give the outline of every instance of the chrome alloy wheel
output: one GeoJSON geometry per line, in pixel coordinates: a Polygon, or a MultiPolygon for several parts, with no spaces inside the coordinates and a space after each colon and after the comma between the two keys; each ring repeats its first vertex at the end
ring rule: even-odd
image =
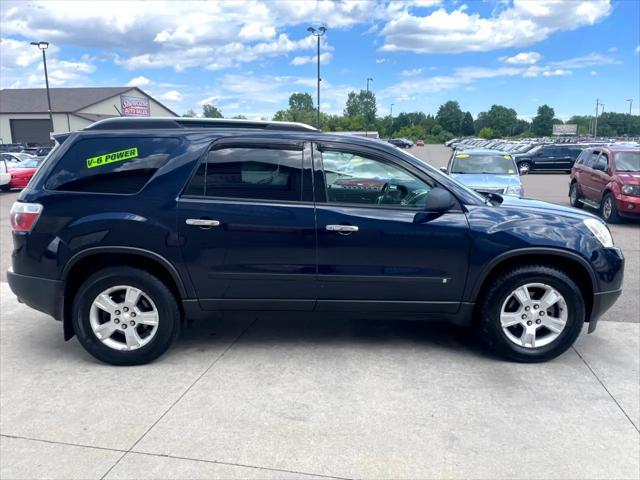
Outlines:
{"type": "Polygon", "coordinates": [[[138,349],[149,343],[157,332],[159,320],[158,310],[149,296],[141,290],[131,286],[121,285],[109,288],[98,295],[93,301],[90,311],[90,325],[97,338],[104,344],[112,349],[129,351],[138,349]]]}
{"type": "Polygon", "coordinates": [[[604,200],[604,202],[602,208],[602,213],[605,220],[607,220],[611,217],[613,209],[613,205],[611,197],[607,196],[604,200]]]}
{"type": "Polygon", "coordinates": [[[530,283],[519,287],[509,294],[502,306],[500,316],[500,320],[503,331],[507,338],[516,345],[527,348],[536,348],[548,345],[557,339],[565,328],[568,317],[568,309],[564,297],[555,289],[548,285],[540,283],[530,283]]]}

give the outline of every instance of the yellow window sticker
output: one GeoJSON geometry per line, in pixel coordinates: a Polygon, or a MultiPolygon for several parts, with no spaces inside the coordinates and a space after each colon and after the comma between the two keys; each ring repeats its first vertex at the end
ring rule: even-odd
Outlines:
{"type": "Polygon", "coordinates": [[[456,158],[468,158],[471,156],[468,154],[460,154],[456,155],[456,158]]]}
{"type": "Polygon", "coordinates": [[[515,173],[513,169],[508,169],[508,173],[507,171],[508,174],[513,174],[515,173]]]}
{"type": "Polygon", "coordinates": [[[512,159],[511,158],[509,155],[505,155],[502,157],[508,160],[512,159]]]}
{"type": "Polygon", "coordinates": [[[138,157],[138,148],[130,148],[124,150],[108,153],[94,157],[88,158],[86,160],[87,168],[93,168],[138,157]]]}

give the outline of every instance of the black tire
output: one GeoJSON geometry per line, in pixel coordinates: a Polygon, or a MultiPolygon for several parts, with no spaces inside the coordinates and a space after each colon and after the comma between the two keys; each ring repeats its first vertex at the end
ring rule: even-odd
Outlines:
{"type": "Polygon", "coordinates": [[[0,185],[0,190],[3,191],[10,191],[11,187],[8,185],[2,185],[1,187],[0,185]]]}
{"type": "Polygon", "coordinates": [[[175,297],[165,284],[156,277],[143,270],[129,267],[113,267],[101,270],[90,276],[79,288],[73,300],[72,313],[73,326],[77,337],[84,348],[93,356],[99,360],[114,365],[140,365],[153,361],[165,352],[175,340],[179,334],[181,322],[180,311],[175,297]],[[148,343],[134,350],[117,350],[104,344],[92,330],[90,322],[90,312],[92,303],[99,294],[112,287],[121,285],[131,286],[141,290],[156,306],[159,320],[155,334],[148,343]]]}
{"type": "Polygon", "coordinates": [[[531,162],[527,161],[523,161],[518,163],[518,168],[520,173],[525,173],[527,174],[531,172],[531,162]]]}
{"type": "Polygon", "coordinates": [[[619,223],[622,221],[617,208],[615,197],[609,192],[604,197],[601,204],[601,215],[604,220],[608,223],[614,224],[619,223]],[[606,206],[608,202],[610,206],[606,206]]]}
{"type": "Polygon", "coordinates": [[[570,205],[576,208],[583,208],[583,204],[580,200],[580,196],[577,184],[577,182],[573,181],[570,186],[569,197],[569,201],[570,205]]]}
{"type": "Polygon", "coordinates": [[[585,308],[583,296],[577,284],[563,272],[552,267],[541,265],[531,265],[515,268],[506,272],[493,280],[480,307],[480,316],[478,326],[481,337],[490,348],[502,356],[514,361],[528,363],[541,362],[553,359],[567,350],[574,343],[581,331],[585,320],[585,308]],[[515,289],[523,285],[532,283],[543,283],[554,288],[563,296],[567,306],[568,317],[564,329],[555,340],[545,346],[534,348],[517,345],[509,339],[502,329],[500,318],[501,309],[503,304],[515,289]]]}

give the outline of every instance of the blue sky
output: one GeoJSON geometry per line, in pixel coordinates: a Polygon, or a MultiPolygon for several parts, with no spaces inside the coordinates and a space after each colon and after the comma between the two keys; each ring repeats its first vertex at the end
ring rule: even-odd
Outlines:
{"type": "Polygon", "coordinates": [[[41,56],[29,41],[46,40],[52,43],[48,53],[51,86],[108,86],[137,85],[181,114],[190,108],[200,112],[202,103],[214,103],[227,116],[242,114],[250,118],[270,118],[275,111],[286,107],[289,94],[299,91],[315,94],[315,40],[305,30],[310,24],[329,28],[322,40],[322,111],[340,114],[349,91],[365,88],[367,77],[372,77],[380,114],[387,114],[393,102],[395,114],[405,110],[435,113],[442,102],[453,98],[474,115],[496,103],[515,108],[521,118],[530,118],[541,103],[549,103],[560,118],[593,112],[597,97],[605,104],[605,111],[628,111],[628,98],[634,98],[634,113],[640,112],[640,0],[549,1],[545,0],[480,1],[408,0],[390,2],[362,1],[269,0],[200,2],[154,1],[141,2],[43,1],[3,1],[0,7],[0,83],[3,88],[43,87],[41,56]]]}

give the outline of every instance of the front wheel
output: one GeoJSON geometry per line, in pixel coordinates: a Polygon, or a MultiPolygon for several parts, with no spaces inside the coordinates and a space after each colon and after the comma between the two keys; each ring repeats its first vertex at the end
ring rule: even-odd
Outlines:
{"type": "Polygon", "coordinates": [[[137,365],[150,362],[164,353],[176,338],[180,329],[180,314],[175,297],[165,284],[156,277],[143,270],[127,267],[114,267],[101,270],[92,275],[83,283],[74,297],[72,315],[74,330],[80,342],[89,353],[101,361],[115,365],[137,365]]]}
{"type": "Polygon", "coordinates": [[[531,170],[531,163],[528,161],[523,161],[518,164],[518,166],[520,174],[528,174],[531,170]]]}
{"type": "Polygon", "coordinates": [[[602,202],[601,209],[601,215],[604,220],[608,223],[620,223],[621,219],[618,211],[616,202],[615,198],[611,193],[607,193],[604,198],[602,202]]]}
{"type": "Polygon", "coordinates": [[[552,359],[563,353],[574,343],[580,332],[585,320],[585,308],[583,296],[577,285],[563,272],[551,267],[540,265],[532,265],[513,269],[506,272],[494,281],[484,297],[479,323],[480,333],[487,344],[504,357],[519,362],[540,362],[552,359]]]}

